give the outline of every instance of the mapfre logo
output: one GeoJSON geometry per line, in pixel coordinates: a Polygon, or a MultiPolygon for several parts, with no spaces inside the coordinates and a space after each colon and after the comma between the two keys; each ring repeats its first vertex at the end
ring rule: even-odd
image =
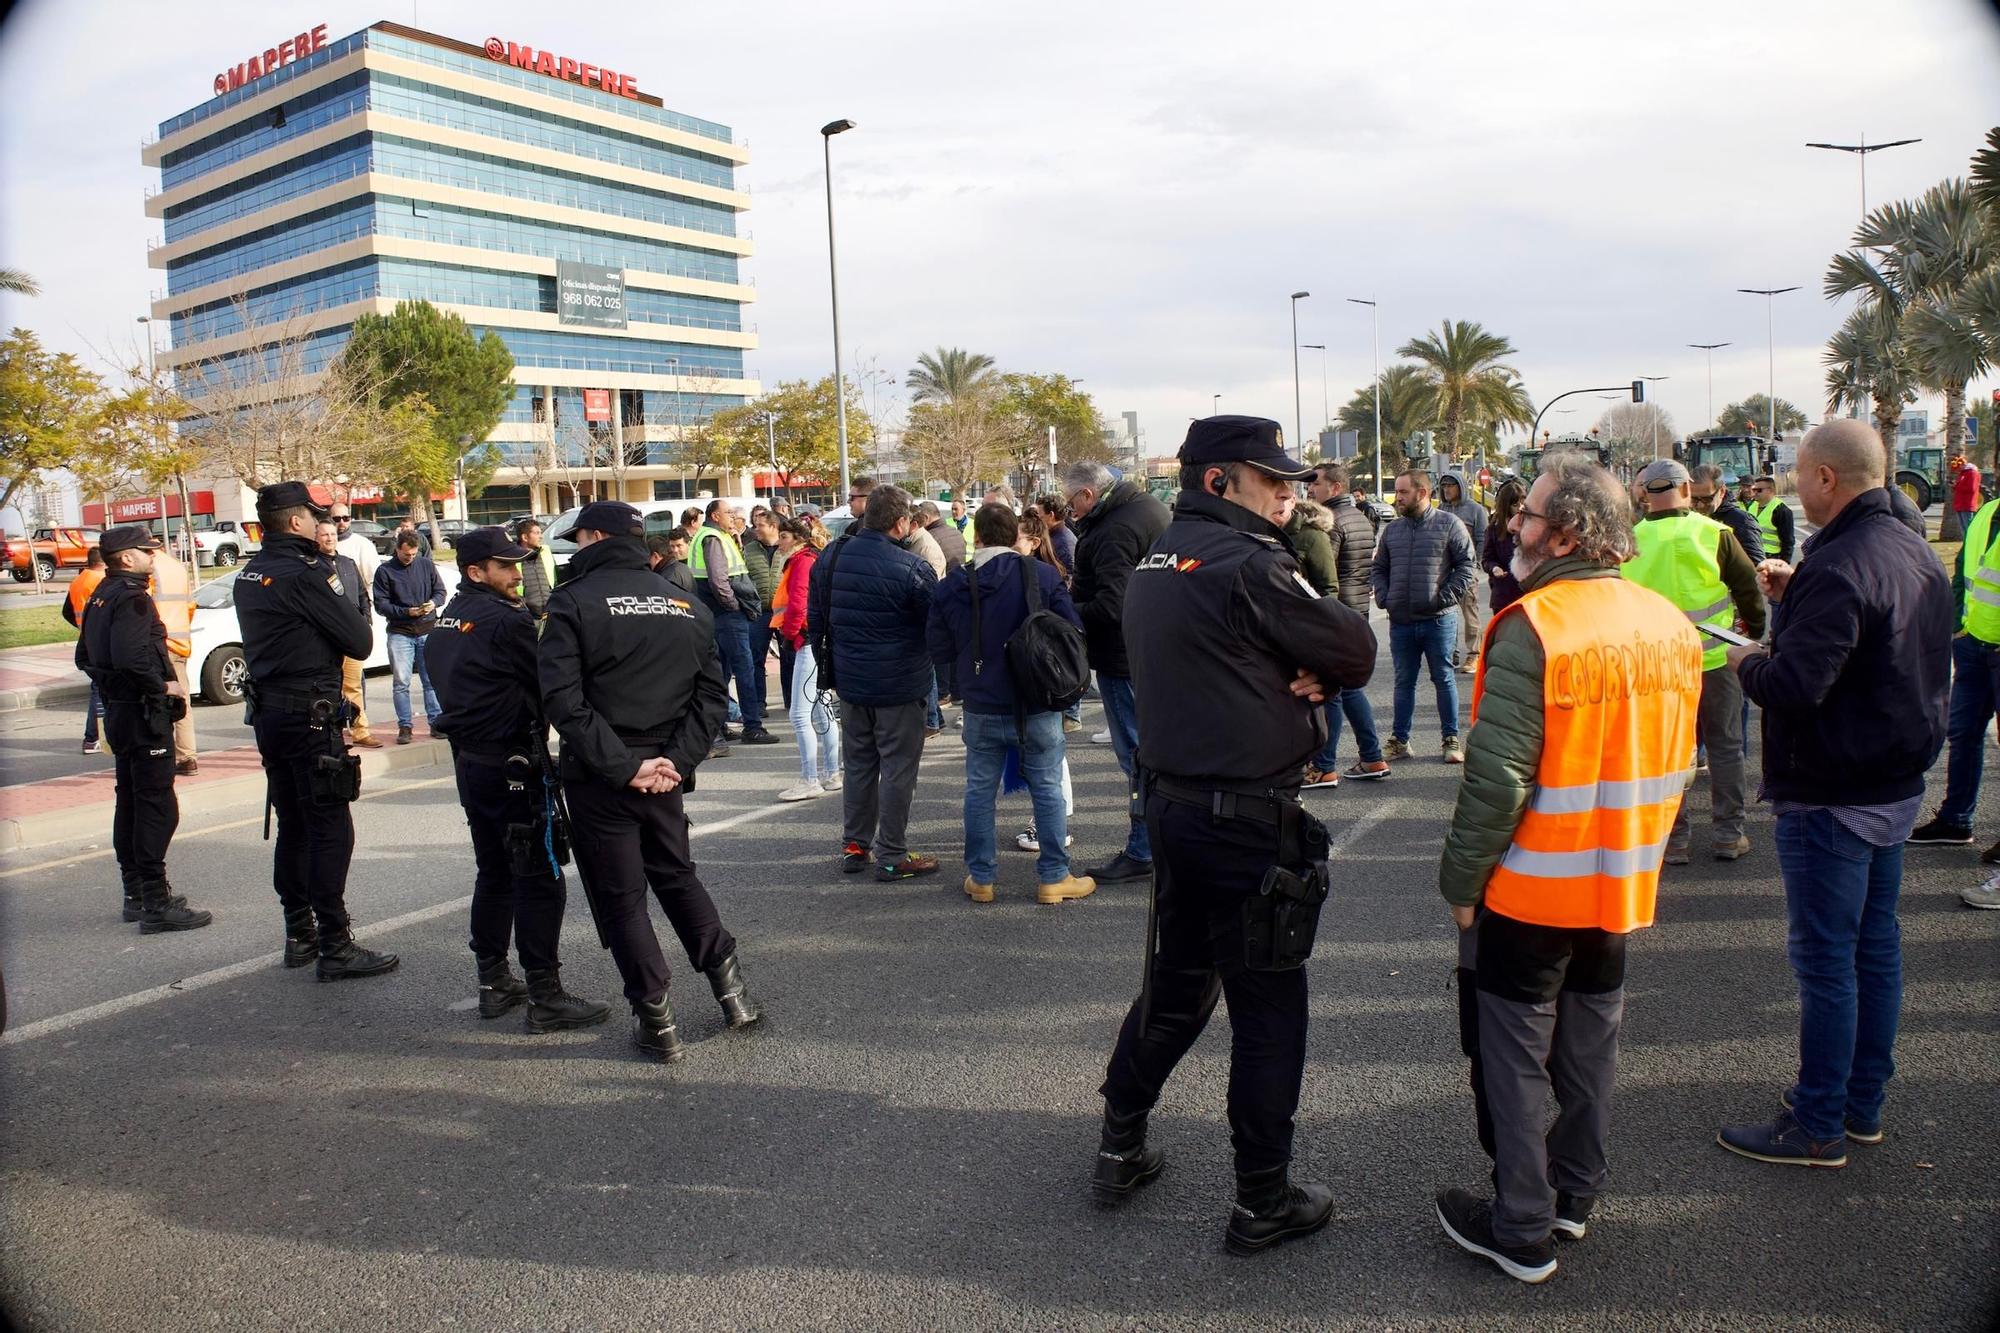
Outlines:
{"type": "Polygon", "coordinates": [[[1199,558],[1189,558],[1183,559],[1170,553],[1156,553],[1147,556],[1135,568],[1141,571],[1167,571],[1185,574],[1191,572],[1203,563],[1199,558]]]}
{"type": "Polygon", "coordinates": [[[691,605],[687,601],[660,595],[641,596],[615,596],[606,598],[606,606],[609,613],[615,616],[644,615],[665,615],[693,619],[691,605]]]}

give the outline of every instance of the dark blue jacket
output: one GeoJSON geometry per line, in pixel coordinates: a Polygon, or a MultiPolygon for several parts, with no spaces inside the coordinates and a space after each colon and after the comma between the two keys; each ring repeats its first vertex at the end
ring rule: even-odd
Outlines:
{"type": "Polygon", "coordinates": [[[936,580],[929,563],[902,548],[883,533],[856,525],[824,551],[813,567],[809,589],[807,635],[825,688],[831,671],[832,687],[842,701],[865,707],[887,707],[923,701],[934,678],[925,643],[925,629],[936,580]]]}
{"type": "Polygon", "coordinates": [[[374,577],[373,599],[377,610],[386,617],[388,633],[410,636],[424,636],[435,626],[437,610],[445,600],[446,590],[430,556],[419,553],[406,567],[392,555],[378,563],[374,577]],[[432,614],[422,617],[412,617],[410,608],[426,603],[433,604],[432,614]]]}
{"type": "Polygon", "coordinates": [[[1809,540],[1775,614],[1772,652],[1746,659],[1738,670],[1746,692],[1762,709],[1764,788],[1769,799],[1824,805],[1887,804],[1918,795],[1946,737],[1954,611],[1950,585],[1934,552],[1896,517],[1887,493],[1877,489],[1859,497],[1809,540]]]}
{"type": "Polygon", "coordinates": [[[941,670],[955,666],[955,693],[962,698],[968,713],[1014,715],[1015,697],[1005,651],[1006,641],[1027,618],[1028,611],[1021,573],[1024,563],[1037,579],[1043,607],[1082,627],[1082,622],[1055,568],[1039,560],[1026,560],[1014,552],[1004,552],[976,569],[962,564],[949,570],[930,607],[927,635],[932,660],[941,670]],[[970,578],[978,577],[980,597],[979,635],[975,654],[970,578]]]}

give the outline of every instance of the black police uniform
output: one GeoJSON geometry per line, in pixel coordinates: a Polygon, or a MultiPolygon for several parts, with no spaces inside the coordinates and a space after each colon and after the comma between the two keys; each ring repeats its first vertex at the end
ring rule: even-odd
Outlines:
{"type": "MultiPolygon", "coordinates": [[[[234,600],[247,666],[247,691],[258,750],[267,776],[267,803],[277,816],[273,884],[285,912],[287,967],[302,966],[318,957],[318,974],[324,981],[378,973],[395,967],[396,956],[363,950],[354,944],[343,895],[355,837],[349,803],[358,789],[358,772],[342,738],[342,659],[366,659],[372,646],[372,628],[339,580],[335,565],[308,539],[267,527],[262,548],[235,577],[234,600]]],[[[318,510],[302,483],[281,483],[259,490],[260,514],[304,505],[318,510]]]]}
{"type": "MultiPolygon", "coordinates": [[[[166,632],[149,591],[147,574],[122,571],[108,572],[86,603],[74,660],[98,687],[105,709],[105,736],[115,758],[116,777],[113,846],[123,883],[126,919],[139,921],[142,933],[200,928],[210,922],[210,913],[189,911],[170,891],[164,861],[179,818],[174,782],[173,722],[185,711],[185,700],[168,693],[174,677],[166,645],[166,632]]],[[[149,532],[119,545],[114,532],[107,534],[116,552],[154,543],[149,532]]]]}
{"type": "MultiPolygon", "coordinates": [[[[759,1016],[743,991],[735,946],[693,864],[683,794],[723,725],[728,701],[709,611],[698,601],[664,587],[637,536],[609,536],[579,550],[549,600],[539,653],[544,716],[562,737],[561,762],[578,871],[638,1019],[636,1036],[642,1049],[672,1060],[682,1049],[666,997],[670,973],[647,914],[646,893],[650,883],[695,968],[707,973],[731,1026],[742,1026],[759,1016]],[[682,777],[682,786],[661,795],[637,792],[628,785],[646,758],[667,757],[682,777]]],[[[608,516],[587,505],[576,527],[609,533],[638,529],[638,514],[628,506],[602,501],[608,516]]]]}
{"type": "MultiPolygon", "coordinates": [[[[464,578],[426,638],[426,655],[433,686],[444,709],[433,729],[451,743],[457,789],[471,834],[476,869],[470,916],[470,946],[478,962],[480,1016],[497,1017],[533,997],[527,1025],[536,1032],[602,1023],[609,1009],[577,1000],[559,987],[559,942],[566,896],[540,722],[536,621],[527,606],[472,578],[464,578]],[[511,938],[516,942],[528,985],[513,976],[506,963],[511,938]]],[[[466,535],[457,543],[462,565],[524,551],[494,529],[466,535]]]]}
{"type": "MultiPolygon", "coordinates": [[[[1125,593],[1124,628],[1143,743],[1137,787],[1155,854],[1156,948],[1145,989],[1123,1024],[1105,1079],[1106,1127],[1095,1184],[1102,1196],[1117,1198],[1158,1171],[1160,1155],[1144,1146],[1144,1121],[1172,1070],[1204,1028],[1219,995],[1226,993],[1233,1037],[1228,1106],[1238,1177],[1238,1202],[1227,1236],[1232,1249],[1249,1250],[1322,1226],[1332,1203],[1323,1186],[1294,1191],[1286,1181],[1308,1029],[1304,963],[1325,889],[1326,830],[1297,803],[1304,764],[1325,742],[1324,710],[1289,692],[1300,668],[1317,674],[1327,694],[1367,683],[1375,661],[1375,638],[1364,617],[1307,585],[1283,532],[1258,515],[1216,494],[1184,490],[1170,525],[1136,569],[1125,593]]],[[[1275,423],[1255,418],[1213,418],[1192,426],[1181,459],[1204,465],[1250,459],[1279,476],[1311,476],[1310,470],[1284,457],[1275,423]]]]}

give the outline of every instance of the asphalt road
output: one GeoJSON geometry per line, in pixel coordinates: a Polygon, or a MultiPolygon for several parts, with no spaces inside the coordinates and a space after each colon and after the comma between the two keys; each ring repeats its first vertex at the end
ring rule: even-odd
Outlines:
{"type": "MultiPolygon", "coordinates": [[[[219,917],[205,932],[143,938],[116,920],[116,877],[101,850],[79,845],[0,858],[0,943],[15,1025],[0,1044],[0,1299],[25,1328],[49,1329],[1131,1328],[1986,1328],[2000,1288],[2000,1170],[1989,1141],[2000,1061],[2000,914],[1962,910],[1954,891],[1978,875],[1973,850],[1912,853],[1903,910],[1908,983],[1886,1141],[1835,1173],[1756,1166],[1713,1145],[1716,1122],[1773,1113],[1793,1060],[1796,1011],[1767,814],[1753,817],[1749,859],[1670,871],[1657,927],[1634,940],[1609,1194],[1550,1284],[1525,1289],[1449,1245],[1430,1212],[1435,1188],[1484,1185],[1449,987],[1453,935],[1433,875],[1457,771],[1441,765],[1425,689],[1411,760],[1389,782],[1311,795],[1342,843],[1311,973],[1313,1023],[1295,1169],[1337,1190],[1336,1222],[1322,1235],[1251,1260],[1228,1257],[1220,1242],[1231,1183],[1224,1101],[1229,1037],[1222,1013],[1171,1084],[1154,1122],[1168,1172],[1120,1211],[1087,1200],[1104,1058],[1139,975],[1145,897],[1134,885],[1054,908],[1033,904],[1031,858],[1007,852],[997,905],[974,908],[958,890],[960,753],[954,732],[933,742],[923,765],[912,840],[947,859],[939,878],[887,886],[838,874],[835,804],[771,805],[796,771],[791,747],[743,748],[700,771],[695,850],[769,1016],[761,1031],[727,1034],[699,976],[679,975],[672,991],[692,1052],[672,1070],[633,1059],[624,1022],[546,1038],[475,1017],[464,908],[471,867],[451,787],[437,769],[400,775],[363,799],[350,901],[366,936],[404,956],[392,977],[327,987],[275,963],[280,926],[252,807],[193,813],[171,859],[177,886],[219,917]]],[[[1123,793],[1108,746],[1074,746],[1078,856],[1100,857],[1121,837],[1123,793]]],[[[574,891],[565,941],[571,990],[612,1000],[617,980],[574,891]]],[[[1024,796],[1003,805],[1003,843],[1027,816],[1024,796]]],[[[1981,832],[2000,831],[1992,783],[1981,832]]],[[[1387,663],[1372,694],[1387,723],[1387,663]]]]}
{"type": "MultiPolygon", "coordinates": [[[[88,703],[76,702],[64,704],[41,703],[32,709],[0,714],[0,786],[9,786],[113,768],[113,756],[107,751],[85,756],[80,751],[88,703]]],[[[198,752],[254,744],[253,730],[243,724],[243,707],[209,706],[198,702],[193,708],[198,752]]]]}

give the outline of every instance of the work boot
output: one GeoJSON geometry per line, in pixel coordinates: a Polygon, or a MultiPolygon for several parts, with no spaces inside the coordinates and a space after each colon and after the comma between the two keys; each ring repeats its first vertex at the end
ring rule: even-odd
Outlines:
{"type": "Polygon", "coordinates": [[[530,1032],[541,1033],[592,1026],[605,1021],[610,1011],[607,1005],[587,1001],[566,992],[561,985],[559,968],[528,972],[525,994],[531,1001],[527,1016],[527,1027],[530,1032]]]}
{"type": "Polygon", "coordinates": [[[312,964],[318,956],[318,933],[315,920],[311,912],[286,913],[285,924],[286,934],[283,963],[287,969],[303,967],[312,964]]]}
{"type": "Polygon", "coordinates": [[[684,1058],[685,1052],[671,1008],[664,995],[656,1002],[639,1001],[634,1004],[634,1040],[641,1051],[666,1063],[677,1062],[684,1058]]]}
{"type": "Polygon", "coordinates": [[[527,1001],[530,991],[513,973],[505,957],[479,957],[478,961],[478,1012],[482,1019],[497,1019],[527,1001]]]}
{"type": "Polygon", "coordinates": [[[343,931],[337,934],[322,936],[317,964],[317,979],[323,983],[384,974],[395,969],[400,961],[397,955],[364,949],[355,943],[350,933],[343,931]]]}
{"type": "Polygon", "coordinates": [[[748,994],[736,955],[732,953],[728,958],[707,973],[715,996],[720,1004],[729,1029],[738,1029],[753,1025],[761,1019],[761,1009],[748,994]]]}
{"type": "Polygon", "coordinates": [[[148,934],[199,929],[212,923],[212,915],[209,911],[189,909],[184,898],[176,899],[166,881],[153,881],[144,886],[139,926],[141,934],[148,934]]]}
{"type": "Polygon", "coordinates": [[[1147,1112],[1126,1115],[1114,1112],[1107,1102],[1098,1152],[1091,1180],[1091,1191],[1101,1203],[1114,1204],[1121,1202],[1160,1173],[1164,1166],[1164,1152],[1147,1146],[1145,1140],[1147,1112]]]}
{"type": "Polygon", "coordinates": [[[1249,1255],[1290,1238],[1306,1235],[1321,1229],[1330,1220],[1334,1205],[1332,1190],[1322,1184],[1292,1185],[1288,1178],[1288,1167],[1282,1166],[1254,1172],[1237,1174],[1237,1199],[1226,1230],[1226,1244],[1231,1253],[1249,1255]]]}
{"type": "MultiPolygon", "coordinates": [[[[122,920],[127,923],[137,923],[142,919],[143,907],[143,893],[139,881],[128,881],[124,887],[122,907],[122,920]]],[[[172,894],[169,887],[169,905],[176,907],[186,907],[186,896],[172,894]]]]}

